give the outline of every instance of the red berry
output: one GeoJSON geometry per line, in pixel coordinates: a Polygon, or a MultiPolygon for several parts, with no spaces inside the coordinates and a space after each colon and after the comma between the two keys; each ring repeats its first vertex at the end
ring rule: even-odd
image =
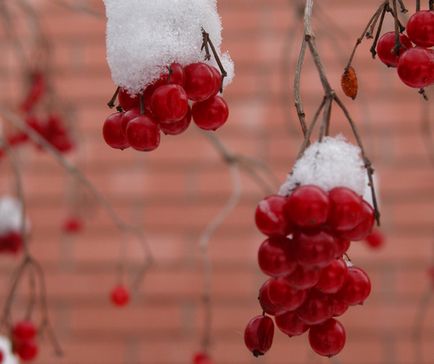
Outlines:
{"type": "Polygon", "coordinates": [[[316,325],[323,322],[327,320],[333,316],[333,308],[330,296],[317,291],[311,291],[303,305],[297,310],[297,314],[302,321],[309,325],[316,325]]]}
{"type": "Polygon", "coordinates": [[[169,76],[168,74],[167,80],[169,84],[176,84],[182,86],[184,85],[185,78],[184,69],[179,63],[172,63],[169,67],[169,76]]]}
{"type": "Polygon", "coordinates": [[[213,96],[218,94],[222,86],[222,81],[223,79],[221,74],[215,67],[211,66],[210,67],[212,72],[214,76],[215,84],[215,88],[213,92],[213,96]]]}
{"type": "Polygon", "coordinates": [[[74,234],[75,234],[81,231],[83,227],[83,224],[80,218],[76,217],[70,217],[64,221],[63,227],[63,231],[67,233],[74,234]]]}
{"type": "Polygon", "coordinates": [[[297,263],[291,253],[293,250],[293,244],[292,240],[284,237],[276,237],[265,240],[260,247],[258,253],[258,260],[261,270],[266,274],[273,277],[285,276],[290,274],[297,268],[297,263]]]}
{"type": "Polygon", "coordinates": [[[382,232],[378,229],[374,229],[371,234],[366,237],[366,242],[370,247],[374,249],[378,249],[382,247],[384,245],[385,239],[385,238],[382,232]]]}
{"type": "Polygon", "coordinates": [[[135,149],[141,151],[151,151],[155,149],[159,146],[160,142],[160,130],[158,126],[150,117],[145,115],[140,115],[142,116],[137,117],[129,122],[126,131],[127,139],[130,145],[135,149]]]}
{"type": "Polygon", "coordinates": [[[31,321],[24,320],[17,323],[13,326],[12,331],[13,340],[16,341],[27,341],[32,340],[36,337],[37,331],[36,327],[35,326],[31,321]]]}
{"type": "Polygon", "coordinates": [[[431,85],[434,81],[434,52],[431,50],[419,47],[415,47],[406,51],[400,58],[398,65],[398,74],[400,78],[407,86],[415,88],[423,88],[431,85]]]}
{"type": "Polygon", "coordinates": [[[299,319],[298,315],[294,312],[286,312],[275,317],[276,324],[281,331],[291,337],[293,336],[297,336],[301,335],[309,329],[309,326],[299,319]]]}
{"type": "Polygon", "coordinates": [[[331,357],[338,354],[345,346],[346,339],[346,335],[345,330],[342,324],[338,321],[334,319],[330,319],[325,322],[319,325],[312,327],[309,332],[309,341],[312,348],[316,353],[322,356],[331,357]]]}
{"type": "Polygon", "coordinates": [[[273,340],[274,334],[274,325],[273,321],[270,317],[264,316],[255,316],[248,324],[245,330],[244,336],[245,344],[247,347],[253,354],[256,357],[263,355],[271,348],[273,340]]]}
{"type": "Polygon", "coordinates": [[[298,266],[294,272],[289,276],[288,275],[287,280],[293,288],[302,289],[308,289],[313,287],[319,282],[321,269],[314,267],[310,268],[302,266],[298,266]]]}
{"type": "Polygon", "coordinates": [[[399,56],[394,53],[396,43],[395,32],[386,33],[379,39],[377,47],[377,52],[380,59],[384,64],[390,67],[397,67],[399,60],[400,56],[408,49],[412,48],[413,46],[411,42],[407,36],[403,34],[400,34],[400,45],[399,56]]]}
{"type": "Polygon", "coordinates": [[[23,246],[23,241],[22,237],[20,233],[15,231],[11,231],[0,236],[0,253],[4,252],[13,254],[17,254],[18,253],[22,250],[23,246]]]}
{"type": "Polygon", "coordinates": [[[121,125],[124,135],[126,135],[126,130],[129,122],[135,118],[139,116],[140,116],[140,112],[139,108],[133,108],[123,114],[121,120],[121,125]]]}
{"type": "Polygon", "coordinates": [[[429,48],[434,46],[434,11],[430,10],[423,10],[415,13],[409,20],[407,24],[407,32],[410,39],[417,45],[425,48],[429,48]]]}
{"type": "Polygon", "coordinates": [[[164,85],[157,88],[154,92],[151,98],[151,107],[153,116],[160,122],[165,123],[170,123],[182,120],[186,115],[189,108],[187,96],[184,90],[181,86],[173,84],[168,85],[164,85]]]}
{"type": "Polygon", "coordinates": [[[118,100],[120,105],[124,111],[127,111],[133,108],[138,107],[139,107],[140,102],[140,98],[137,96],[133,96],[135,97],[130,96],[126,90],[122,89],[119,92],[118,96],[118,100]]]}
{"type": "Polygon", "coordinates": [[[334,295],[330,296],[331,303],[333,307],[333,316],[336,317],[342,316],[348,309],[349,307],[349,305],[342,300],[338,295],[334,295]]]}
{"type": "Polygon", "coordinates": [[[0,350],[0,364],[3,363],[4,359],[4,356],[3,351],[0,350]]]}
{"type": "Polygon", "coordinates": [[[229,109],[225,101],[221,96],[215,96],[201,102],[197,102],[193,105],[192,110],[193,119],[198,127],[204,130],[216,130],[226,123],[229,115],[229,109]]]}
{"type": "Polygon", "coordinates": [[[215,75],[210,66],[204,63],[194,63],[186,66],[184,70],[185,74],[185,80],[184,87],[189,99],[198,102],[207,100],[215,94],[216,84],[215,75]]]}
{"type": "Polygon", "coordinates": [[[329,192],[330,206],[330,210],[328,223],[332,229],[339,231],[347,231],[352,229],[360,223],[362,217],[363,203],[363,199],[353,191],[344,187],[338,187],[333,189],[329,192]]]}
{"type": "Polygon", "coordinates": [[[296,257],[299,264],[308,267],[324,267],[331,263],[336,256],[336,240],[331,234],[321,231],[320,232],[308,233],[296,233],[294,237],[296,249],[296,257]]]}
{"type": "Polygon", "coordinates": [[[335,237],[336,247],[336,258],[341,258],[348,250],[350,246],[351,242],[352,241],[339,237],[335,237]]]}
{"type": "Polygon", "coordinates": [[[160,128],[163,133],[167,135],[178,135],[182,133],[186,130],[187,130],[191,122],[191,111],[189,107],[187,114],[182,120],[168,124],[164,123],[160,123],[160,128]]]}
{"type": "Polygon", "coordinates": [[[339,233],[341,238],[353,241],[357,241],[365,239],[371,232],[373,228],[375,221],[375,214],[374,210],[371,205],[367,202],[363,200],[363,207],[361,221],[356,227],[348,231],[344,231],[339,233]]]}
{"type": "Polygon", "coordinates": [[[168,75],[164,75],[159,78],[159,79],[155,80],[152,84],[148,85],[143,92],[143,96],[145,109],[147,112],[152,113],[152,109],[151,105],[152,95],[154,94],[155,90],[159,88],[160,86],[167,85],[168,83],[168,75]]]}
{"type": "Polygon", "coordinates": [[[371,290],[371,284],[370,280],[368,276],[362,269],[354,267],[349,268],[347,278],[344,285],[337,295],[341,300],[349,305],[353,305],[362,304],[367,299],[370,294],[371,290]]]}
{"type": "Polygon", "coordinates": [[[212,360],[210,358],[207,354],[203,353],[196,353],[193,357],[193,364],[213,364],[212,360]]]}
{"type": "Polygon", "coordinates": [[[291,233],[291,229],[284,215],[283,209],[286,203],[286,198],[282,196],[275,195],[271,195],[260,202],[257,207],[255,215],[255,219],[257,228],[265,235],[270,236],[286,236],[291,233]]]}
{"type": "Polygon", "coordinates": [[[321,271],[320,279],[318,283],[315,288],[324,293],[329,294],[335,293],[339,291],[345,283],[348,272],[347,265],[343,259],[336,259],[321,271]]]}
{"type": "Polygon", "coordinates": [[[122,307],[126,306],[129,302],[130,300],[130,296],[129,292],[126,287],[125,287],[121,285],[114,287],[110,295],[111,301],[115,306],[122,307]]]}
{"type": "Polygon", "coordinates": [[[103,128],[103,136],[105,141],[110,147],[123,150],[129,147],[129,144],[123,132],[122,127],[122,119],[123,113],[114,113],[107,118],[104,123],[103,128]]]}
{"type": "Polygon", "coordinates": [[[37,357],[38,353],[38,347],[34,341],[32,340],[27,340],[22,342],[21,342],[16,345],[16,351],[19,357],[24,361],[31,361],[35,359],[37,357]]]}
{"type": "Polygon", "coordinates": [[[329,209],[329,199],[326,193],[319,187],[311,185],[298,187],[288,198],[288,202],[285,208],[285,213],[287,217],[293,224],[303,228],[315,228],[325,223],[327,220],[329,209]]]}

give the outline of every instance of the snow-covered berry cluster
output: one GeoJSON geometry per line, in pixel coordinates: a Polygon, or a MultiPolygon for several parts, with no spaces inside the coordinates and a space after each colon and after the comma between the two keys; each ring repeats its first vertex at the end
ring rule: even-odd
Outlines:
{"type": "MultiPolygon", "coordinates": [[[[160,142],[160,132],[171,135],[178,135],[187,129],[192,118],[200,128],[207,130],[216,130],[226,122],[229,112],[227,104],[218,93],[231,82],[234,72],[233,63],[227,53],[222,54],[220,50],[222,41],[222,27],[215,0],[150,0],[145,2],[134,0],[105,0],[107,19],[107,57],[114,83],[118,86],[118,112],[108,117],[104,124],[103,133],[106,142],[113,148],[124,149],[130,146],[136,150],[149,151],[156,149],[160,142]]],[[[108,103],[113,106],[115,99],[108,103]]]]}
{"type": "Polygon", "coordinates": [[[383,63],[390,67],[396,67],[398,75],[403,83],[412,88],[424,88],[434,84],[434,50],[431,48],[434,47],[434,11],[430,10],[421,10],[412,15],[407,25],[406,34],[401,33],[399,36],[399,48],[397,44],[395,32],[389,32],[384,34],[378,42],[377,49],[378,56],[383,63]]]}
{"type": "Polygon", "coordinates": [[[22,207],[20,202],[14,198],[9,196],[0,198],[0,254],[18,254],[23,249],[23,237],[21,233],[21,228],[23,216],[22,215],[22,207]]]}
{"type": "Polygon", "coordinates": [[[375,220],[375,213],[371,205],[363,199],[364,171],[359,149],[347,143],[341,138],[327,138],[322,142],[311,145],[296,164],[286,183],[282,187],[279,195],[269,196],[259,203],[255,216],[257,228],[268,237],[259,248],[258,261],[260,268],[269,278],[259,290],[259,301],[264,314],[253,318],[245,330],[245,343],[255,356],[262,355],[270,349],[273,340],[274,330],[273,320],[266,315],[274,316],[276,324],[281,331],[290,336],[297,336],[309,331],[309,341],[313,350],[320,355],[331,356],[338,354],[343,349],[346,340],[345,327],[335,318],[344,314],[350,306],[362,304],[370,294],[371,284],[368,275],[361,269],[353,266],[346,255],[352,241],[361,241],[371,234],[375,220]]]}
{"type": "Polygon", "coordinates": [[[37,342],[37,336],[38,332],[33,322],[27,320],[23,320],[18,322],[12,327],[11,338],[12,346],[12,350],[21,360],[25,362],[32,361],[38,356],[39,348],[37,342]]]}

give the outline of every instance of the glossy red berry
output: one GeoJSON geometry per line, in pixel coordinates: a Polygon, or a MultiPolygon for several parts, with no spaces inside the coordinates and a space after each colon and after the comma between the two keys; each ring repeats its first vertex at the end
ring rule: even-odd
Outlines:
{"type": "Polygon", "coordinates": [[[343,231],[339,233],[341,238],[353,241],[357,241],[365,239],[372,231],[375,221],[375,213],[373,207],[367,202],[363,200],[363,207],[362,212],[361,221],[356,227],[351,230],[347,231],[343,231]]]}
{"type": "Polygon", "coordinates": [[[204,63],[194,63],[185,67],[184,71],[185,73],[185,80],[184,87],[189,99],[197,102],[204,101],[215,95],[216,84],[215,75],[210,66],[204,63]]]}
{"type": "Polygon", "coordinates": [[[83,223],[81,219],[73,216],[68,218],[64,221],[63,226],[62,228],[64,232],[71,234],[75,234],[80,232],[83,228],[83,223]]]}
{"type": "Polygon", "coordinates": [[[160,128],[163,133],[167,135],[178,135],[182,133],[187,130],[191,122],[191,111],[189,107],[187,114],[182,120],[168,124],[164,123],[160,123],[160,128]]]}
{"type": "Polygon", "coordinates": [[[297,265],[295,258],[292,253],[293,251],[293,244],[292,240],[284,237],[273,237],[275,238],[270,238],[264,241],[260,247],[258,253],[258,260],[261,270],[267,275],[274,277],[285,276],[291,274],[296,269],[297,265]]]}
{"type": "Polygon", "coordinates": [[[348,270],[346,263],[343,259],[336,259],[321,271],[320,279],[318,283],[315,288],[323,293],[330,294],[338,292],[343,286],[346,281],[348,270]]]}
{"type": "Polygon", "coordinates": [[[122,307],[126,306],[129,303],[130,299],[130,294],[127,288],[121,285],[114,287],[110,295],[111,301],[115,306],[122,307]]]}
{"type": "Polygon", "coordinates": [[[139,116],[140,116],[140,112],[139,108],[134,108],[122,114],[121,123],[122,130],[125,136],[126,136],[126,130],[129,122],[139,116]]]}
{"type": "Polygon", "coordinates": [[[409,20],[407,24],[407,32],[410,39],[417,45],[425,48],[429,48],[434,46],[434,10],[423,10],[415,13],[409,20]]]}
{"type": "Polygon", "coordinates": [[[288,197],[288,201],[285,207],[285,213],[288,219],[295,225],[302,228],[315,228],[320,226],[327,221],[329,210],[329,199],[326,193],[319,187],[311,185],[306,185],[298,188],[288,197]]]}
{"type": "Polygon", "coordinates": [[[270,317],[264,316],[255,316],[248,324],[245,330],[244,336],[245,344],[247,347],[253,354],[256,357],[263,355],[271,348],[274,336],[274,325],[273,321],[270,317]]]}
{"type": "Polygon", "coordinates": [[[13,326],[12,331],[13,340],[18,341],[25,341],[32,340],[36,337],[37,331],[36,327],[35,326],[32,322],[27,320],[24,320],[17,323],[13,326]]]}
{"type": "Polygon", "coordinates": [[[297,310],[297,314],[300,319],[304,322],[309,325],[316,325],[321,323],[327,320],[333,316],[333,308],[330,296],[317,291],[312,290],[309,294],[306,300],[302,306],[297,310]]]}
{"type": "Polygon", "coordinates": [[[150,117],[145,115],[140,115],[142,116],[137,117],[129,122],[127,127],[126,132],[127,139],[132,148],[141,151],[150,151],[154,150],[159,146],[160,142],[160,130],[157,124],[150,117]]]}
{"type": "Polygon", "coordinates": [[[302,289],[308,289],[313,287],[319,282],[321,269],[314,267],[310,267],[312,268],[302,266],[298,266],[294,272],[289,276],[288,275],[287,280],[293,288],[302,289]]]}
{"type": "Polygon", "coordinates": [[[377,47],[377,52],[380,59],[384,64],[390,67],[397,67],[399,60],[400,56],[408,49],[412,48],[413,46],[411,42],[407,36],[403,34],[400,34],[400,46],[399,55],[395,54],[395,48],[396,44],[395,31],[386,33],[379,39],[377,47]]]}
{"type": "Polygon", "coordinates": [[[371,234],[367,236],[365,240],[368,245],[369,246],[374,249],[379,249],[384,246],[385,240],[385,238],[382,232],[378,229],[374,229],[371,234]]]}
{"type": "Polygon", "coordinates": [[[304,323],[298,316],[295,312],[286,312],[276,316],[275,319],[276,324],[281,331],[291,337],[293,336],[297,336],[301,335],[308,330],[310,326],[304,323]]]}
{"type": "Polygon", "coordinates": [[[229,110],[228,106],[223,98],[219,96],[215,96],[201,102],[197,102],[193,105],[192,110],[193,119],[196,125],[200,128],[204,130],[216,130],[226,123],[228,119],[229,115],[229,110]]]}
{"type": "Polygon", "coordinates": [[[123,132],[122,127],[122,119],[123,113],[114,113],[107,118],[104,123],[103,128],[103,136],[105,141],[110,147],[123,150],[129,147],[129,144],[123,132]]]}
{"type": "Polygon", "coordinates": [[[423,88],[431,85],[434,81],[434,53],[432,50],[419,47],[415,47],[406,51],[400,58],[398,65],[398,74],[400,78],[407,86],[415,88],[423,88]]]}
{"type": "Polygon", "coordinates": [[[215,83],[215,87],[213,93],[213,95],[215,95],[219,93],[222,86],[222,79],[223,81],[222,75],[215,67],[211,66],[210,67],[212,72],[214,76],[215,83]]]}
{"type": "Polygon", "coordinates": [[[37,344],[32,340],[28,340],[16,344],[16,352],[22,361],[30,361],[34,360],[37,356],[39,350],[37,344]]]}
{"type": "Polygon", "coordinates": [[[338,321],[334,319],[330,319],[325,322],[319,325],[312,327],[309,331],[309,342],[313,350],[318,354],[322,356],[331,357],[336,355],[344,348],[346,340],[346,335],[345,330],[342,324],[338,321]]]}
{"type": "Polygon", "coordinates": [[[182,120],[186,115],[189,109],[187,96],[184,90],[181,86],[174,84],[159,86],[154,92],[151,98],[151,104],[152,114],[158,122],[167,123],[176,122],[182,120]]]}
{"type": "Polygon", "coordinates": [[[284,208],[286,204],[286,197],[275,195],[271,195],[260,202],[256,208],[255,219],[257,228],[264,234],[268,236],[288,236],[291,232],[291,228],[284,215],[284,208]]]}
{"type": "MultiPolygon", "coordinates": [[[[260,295],[266,295],[269,302],[276,308],[275,313],[276,314],[282,313],[287,311],[291,311],[295,310],[302,305],[306,298],[306,291],[293,288],[285,278],[281,277],[282,278],[273,278],[269,280],[261,287],[261,291],[260,295]]],[[[267,310],[263,309],[267,312],[268,314],[267,310]]]]}
{"type": "Polygon", "coordinates": [[[140,99],[138,96],[133,96],[135,97],[130,96],[126,90],[122,89],[119,91],[118,98],[119,104],[125,112],[133,108],[138,107],[139,107],[140,99]]]}
{"type": "Polygon", "coordinates": [[[324,267],[331,263],[336,258],[336,242],[334,237],[330,234],[323,231],[310,233],[295,233],[294,239],[296,250],[295,252],[298,263],[303,266],[312,267],[324,267]]]}
{"type": "Polygon", "coordinates": [[[337,317],[341,316],[348,310],[349,306],[348,304],[343,301],[339,295],[331,295],[330,298],[333,309],[333,317],[337,317]]]}
{"type": "Polygon", "coordinates": [[[351,241],[340,237],[335,237],[336,247],[336,258],[340,258],[347,252],[350,247],[351,243],[351,241]]]}
{"type": "Polygon", "coordinates": [[[169,73],[167,78],[167,82],[170,84],[176,84],[182,86],[183,86],[185,81],[185,77],[184,68],[178,63],[172,63],[169,67],[169,73]]]}
{"type": "Polygon", "coordinates": [[[338,187],[333,189],[329,192],[330,208],[328,223],[331,228],[338,231],[347,231],[352,229],[358,225],[361,221],[363,211],[363,199],[353,191],[344,187],[338,187]]]}
{"type": "Polygon", "coordinates": [[[367,299],[370,294],[371,290],[371,284],[370,280],[368,276],[362,269],[355,267],[349,267],[347,278],[344,285],[337,295],[341,300],[349,305],[353,305],[362,304],[367,299]]]}

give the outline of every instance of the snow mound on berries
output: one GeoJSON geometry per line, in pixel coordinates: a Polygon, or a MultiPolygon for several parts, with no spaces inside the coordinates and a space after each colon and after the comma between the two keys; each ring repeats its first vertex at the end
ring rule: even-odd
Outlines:
{"type": "Polygon", "coordinates": [[[22,207],[20,202],[16,199],[12,197],[7,196],[0,198],[0,235],[6,234],[11,231],[20,231],[21,227],[22,219],[22,207]]]}
{"type": "Polygon", "coordinates": [[[10,341],[7,337],[0,336],[0,350],[3,354],[3,359],[2,364],[19,364],[18,360],[14,354],[12,352],[12,345],[10,341]]]}
{"type": "Polygon", "coordinates": [[[286,182],[280,188],[279,194],[285,196],[291,194],[294,189],[300,185],[305,185],[314,184],[328,191],[336,187],[346,187],[351,189],[363,197],[366,185],[365,179],[366,171],[361,155],[360,148],[347,142],[343,136],[324,138],[322,142],[317,142],[309,146],[301,158],[296,163],[292,172],[288,177],[286,182]]]}
{"type": "MultiPolygon", "coordinates": [[[[127,90],[133,95],[138,93],[159,76],[173,61],[185,65],[204,60],[205,53],[201,50],[202,42],[202,27],[208,32],[229,76],[225,80],[225,85],[230,83],[234,74],[234,65],[228,53],[221,54],[220,49],[222,41],[221,33],[222,29],[221,21],[217,11],[216,0],[104,0],[107,18],[107,57],[113,80],[115,84],[127,90]]],[[[210,64],[216,66],[213,56],[210,64]]]]}

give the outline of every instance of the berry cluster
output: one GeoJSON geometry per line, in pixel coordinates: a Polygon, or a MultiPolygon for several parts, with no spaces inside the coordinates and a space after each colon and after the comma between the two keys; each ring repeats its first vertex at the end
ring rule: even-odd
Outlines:
{"type": "Polygon", "coordinates": [[[37,330],[34,324],[30,321],[25,320],[17,323],[13,326],[12,330],[11,337],[13,352],[19,356],[21,360],[26,361],[32,361],[37,357],[38,353],[38,346],[36,342],[37,330]]]}
{"type": "Polygon", "coordinates": [[[124,90],[120,89],[118,94],[119,112],[111,115],[106,119],[103,128],[103,135],[107,144],[113,148],[122,150],[131,147],[140,151],[153,151],[160,145],[160,132],[169,135],[177,135],[182,133],[189,127],[192,117],[197,126],[205,130],[215,130],[219,128],[227,121],[229,114],[229,109],[224,99],[218,94],[222,87],[223,77],[216,68],[205,63],[194,63],[184,67],[177,63],[170,64],[168,73],[162,74],[159,79],[150,85],[139,95],[131,96],[124,90]],[[188,100],[192,102],[191,107],[188,100]]]}
{"type": "Polygon", "coordinates": [[[257,316],[249,322],[245,332],[245,344],[255,356],[262,355],[270,349],[274,334],[274,322],[265,313],[275,317],[275,322],[280,330],[291,337],[300,335],[309,330],[309,341],[313,350],[320,355],[331,356],[338,354],[344,348],[346,337],[345,330],[341,323],[334,318],[343,315],[351,305],[362,304],[370,294],[371,284],[367,275],[362,269],[354,267],[345,261],[343,257],[349,248],[350,242],[365,239],[371,232],[375,219],[374,209],[363,198],[348,188],[338,187],[326,192],[315,185],[304,185],[295,189],[288,197],[273,195],[260,202],[256,211],[256,224],[259,230],[268,237],[259,248],[258,260],[261,270],[271,278],[263,284],[259,292],[259,301],[264,312],[264,316],[257,316]]]}
{"type": "Polygon", "coordinates": [[[378,56],[383,63],[390,67],[396,67],[400,79],[409,87],[422,89],[434,84],[434,50],[430,48],[434,47],[434,11],[430,10],[423,10],[415,13],[410,19],[407,25],[407,35],[403,34],[399,34],[399,42],[397,42],[395,32],[389,32],[384,34],[378,42],[377,49],[378,56]]]}

